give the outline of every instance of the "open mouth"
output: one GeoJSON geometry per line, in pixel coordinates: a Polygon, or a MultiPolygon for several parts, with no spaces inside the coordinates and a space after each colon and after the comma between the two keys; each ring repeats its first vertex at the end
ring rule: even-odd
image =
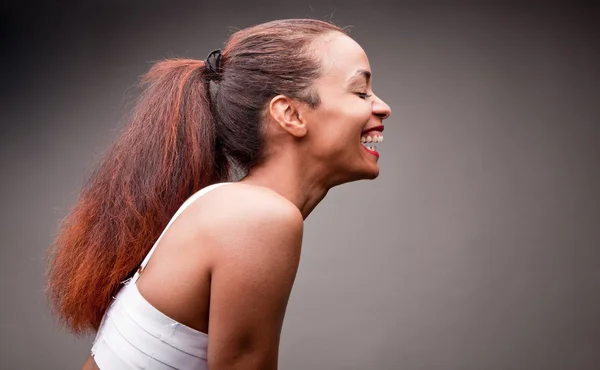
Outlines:
{"type": "Polygon", "coordinates": [[[363,135],[360,140],[362,147],[370,153],[379,157],[379,153],[377,152],[377,148],[375,144],[383,142],[383,136],[381,132],[377,131],[372,131],[367,134],[363,135]]]}

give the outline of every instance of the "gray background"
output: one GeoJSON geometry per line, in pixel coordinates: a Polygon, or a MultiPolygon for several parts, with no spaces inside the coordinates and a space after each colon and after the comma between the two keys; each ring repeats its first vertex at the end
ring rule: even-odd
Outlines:
{"type": "Polygon", "coordinates": [[[330,19],[342,26],[353,25],[351,35],[366,49],[374,75],[374,89],[394,110],[386,125],[378,180],[348,184],[333,190],[307,220],[302,260],[282,333],[280,364],[281,369],[394,369],[413,370],[600,369],[600,201],[599,54],[596,24],[599,20],[598,7],[515,2],[493,5],[459,2],[294,2],[129,1],[2,4],[2,69],[0,149],[0,302],[1,369],[79,369],[89,350],[91,338],[73,338],[51,318],[43,293],[45,252],[90,170],[123,126],[122,118],[139,90],[133,86],[153,61],[170,55],[203,59],[209,51],[221,46],[232,30],[274,19],[296,17],[330,19]]]}

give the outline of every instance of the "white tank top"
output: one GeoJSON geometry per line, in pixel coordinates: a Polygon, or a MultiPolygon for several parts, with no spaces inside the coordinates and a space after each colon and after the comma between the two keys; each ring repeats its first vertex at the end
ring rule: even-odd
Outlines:
{"type": "Polygon", "coordinates": [[[136,284],[137,279],[149,261],[155,249],[165,232],[185,209],[202,195],[226,183],[218,183],[206,187],[195,193],[185,201],[172,218],[143,261],[135,275],[124,284],[105,313],[91,351],[97,366],[102,370],[123,370],[134,369],[155,370],[180,369],[207,370],[207,357],[208,335],[175,321],[158,310],[145,300],[138,290],[136,284]]]}

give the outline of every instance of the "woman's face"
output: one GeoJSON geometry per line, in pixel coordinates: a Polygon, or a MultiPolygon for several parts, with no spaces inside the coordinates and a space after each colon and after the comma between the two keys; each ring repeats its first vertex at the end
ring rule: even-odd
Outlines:
{"type": "Polygon", "coordinates": [[[366,146],[373,148],[382,137],[383,126],[382,121],[391,115],[390,107],[374,94],[371,83],[371,71],[367,57],[363,49],[350,37],[337,32],[325,36],[321,41],[318,48],[323,64],[323,76],[316,81],[315,86],[321,103],[318,107],[304,112],[308,128],[306,136],[311,146],[310,151],[327,171],[334,185],[361,179],[375,179],[379,173],[378,161],[379,155],[376,150],[369,150],[366,146]]]}

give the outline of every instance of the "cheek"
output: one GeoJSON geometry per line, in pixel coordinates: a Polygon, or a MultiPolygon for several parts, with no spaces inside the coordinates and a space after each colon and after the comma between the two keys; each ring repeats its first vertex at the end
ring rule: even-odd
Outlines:
{"type": "Polygon", "coordinates": [[[341,159],[350,153],[347,149],[354,144],[360,145],[360,134],[364,128],[371,116],[371,104],[358,98],[354,99],[350,99],[337,99],[336,104],[322,104],[311,118],[315,127],[315,143],[317,152],[328,157],[334,156],[341,159]]]}
{"type": "Polygon", "coordinates": [[[350,98],[340,101],[334,106],[328,108],[325,112],[331,124],[333,130],[341,130],[348,131],[357,130],[362,131],[362,127],[367,123],[371,116],[372,109],[369,102],[351,96],[350,98]]]}
{"type": "Polygon", "coordinates": [[[349,102],[344,106],[342,113],[345,117],[347,121],[363,126],[367,123],[371,116],[372,111],[370,102],[360,99],[356,99],[349,102]]]}

